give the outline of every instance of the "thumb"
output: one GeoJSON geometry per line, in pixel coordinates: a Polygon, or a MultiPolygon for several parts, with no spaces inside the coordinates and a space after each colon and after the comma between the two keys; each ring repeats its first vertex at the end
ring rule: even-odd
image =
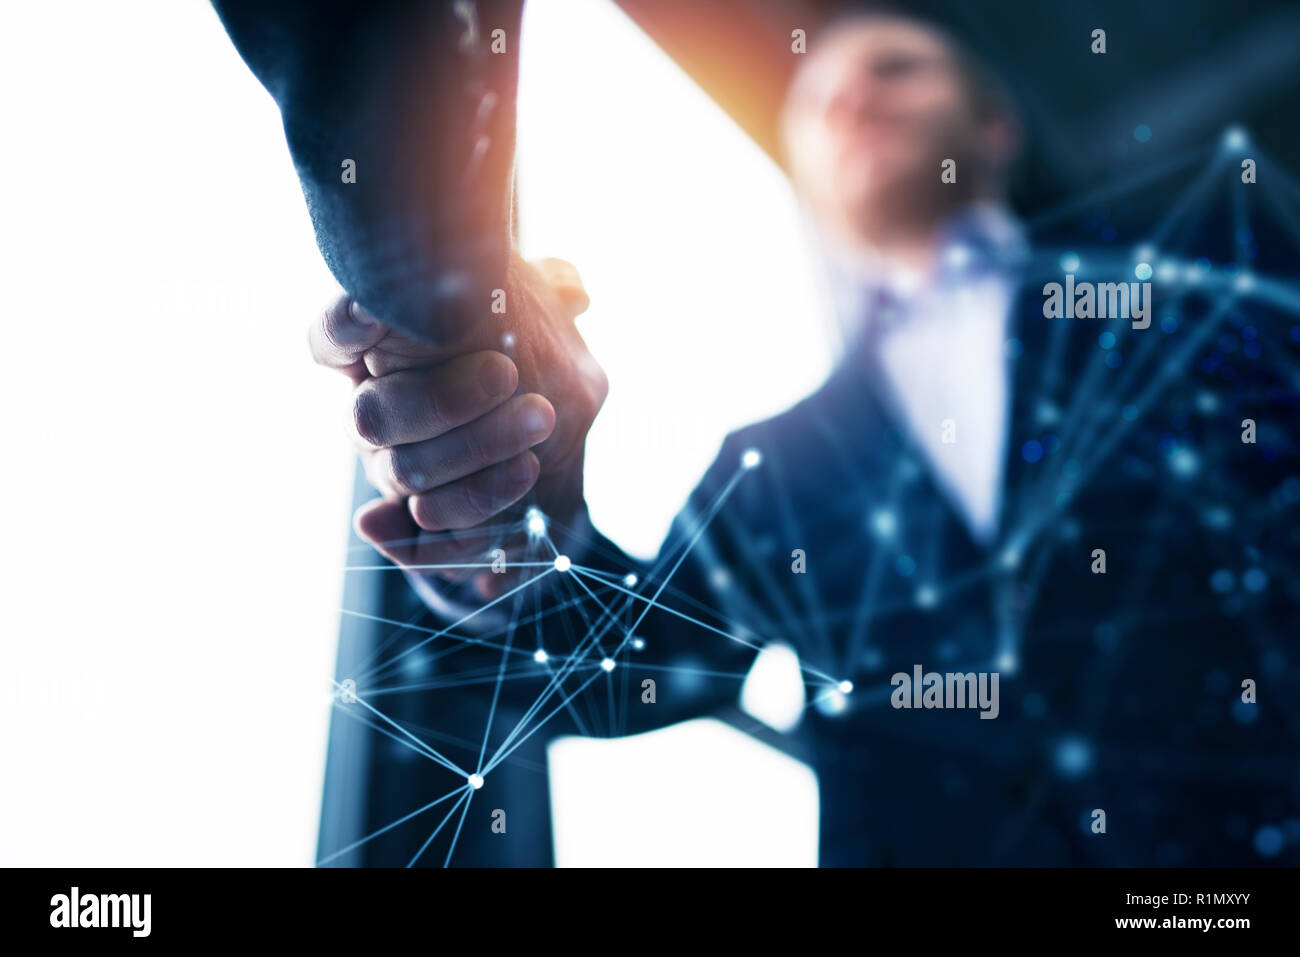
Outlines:
{"type": "Polygon", "coordinates": [[[317,364],[343,372],[356,384],[368,376],[363,359],[364,355],[386,337],[390,330],[350,297],[344,295],[337,298],[310,326],[308,338],[312,355],[317,364]]]}
{"type": "Polygon", "coordinates": [[[569,262],[556,258],[543,258],[531,262],[575,317],[585,312],[589,306],[590,300],[577,269],[569,262]]]}

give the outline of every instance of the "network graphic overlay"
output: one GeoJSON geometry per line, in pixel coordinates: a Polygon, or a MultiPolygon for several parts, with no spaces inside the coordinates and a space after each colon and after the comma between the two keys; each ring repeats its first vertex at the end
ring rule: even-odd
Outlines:
{"type": "MultiPolygon", "coordinates": [[[[1113,503],[1120,520],[1156,528],[1191,513],[1216,533],[1218,570],[1178,607],[1150,607],[1143,596],[1151,583],[1138,574],[1127,582],[1127,609],[1097,641],[1098,667],[1087,676],[1089,695],[1102,701],[1129,677],[1104,664],[1109,646],[1213,603],[1247,619],[1257,679],[1289,682],[1285,643],[1300,605],[1296,511],[1300,506],[1300,473],[1261,492],[1223,461],[1248,453],[1274,463],[1295,461],[1300,382],[1300,281],[1288,267],[1300,253],[1300,185],[1237,128],[1215,143],[1029,218],[1033,253],[1023,269],[1044,281],[1151,282],[1159,292],[1150,326],[1092,320],[1096,346],[1084,366],[1067,371],[1052,348],[1031,379],[1040,385],[1042,435],[1011,451],[1026,465],[1014,478],[1020,485],[997,549],[954,575],[931,579],[926,542],[899,543],[891,494],[910,480],[905,466],[895,480],[869,486],[875,502],[849,534],[863,538],[864,556],[856,601],[846,606],[750,608],[742,594],[722,599],[735,568],[713,568],[717,607],[706,607],[673,587],[684,561],[708,562],[710,536],[740,488],[772,465],[762,448],[741,448],[725,481],[649,567],[615,571],[587,560],[583,542],[566,555],[554,543],[574,538],[536,508],[495,530],[503,538],[526,535],[527,554],[509,568],[525,577],[500,595],[439,628],[342,609],[391,630],[366,661],[333,684],[334,707],[445,776],[445,786],[390,823],[323,851],[318,864],[347,864],[365,844],[396,831],[410,836],[408,867],[435,859],[450,866],[476,794],[533,737],[559,720],[581,733],[622,734],[644,678],[671,672],[737,691],[747,672],[647,662],[642,626],[650,614],[671,617],[692,643],[738,646],[756,653],[796,631],[806,706],[826,715],[889,706],[892,688],[877,662],[885,637],[872,628],[900,599],[940,613],[948,596],[1016,569],[1019,586],[1008,598],[991,654],[954,664],[999,672],[1008,691],[1032,642],[1053,643],[1054,634],[1024,631],[1021,608],[1032,604],[1060,549],[1076,547],[1070,507],[1106,476],[1159,470],[1164,506],[1128,515],[1123,500],[1113,503]],[[406,695],[435,695],[472,688],[488,706],[478,741],[451,749],[429,729],[408,726],[387,703],[406,695]],[[498,706],[505,689],[536,688],[521,718],[503,722],[498,706]],[[1292,609],[1289,624],[1254,609],[1262,594],[1292,609]],[[1258,414],[1259,444],[1242,447],[1240,420],[1258,414]],[[1243,156],[1257,164],[1258,182],[1246,184],[1240,174],[1243,156]],[[416,659],[440,663],[436,677],[410,672],[416,659]],[[1160,211],[1144,208],[1144,196],[1176,197],[1160,211]],[[906,578],[906,590],[881,585],[890,575],[906,578]],[[1123,454],[1135,445],[1151,452],[1146,460],[1123,454]]],[[[1063,774],[1124,751],[1083,724],[1060,739],[1055,758],[1063,774]]],[[[798,543],[797,518],[773,500],[770,528],[740,528],[753,555],[786,554],[798,543]]],[[[1253,833],[1261,859],[1300,839],[1300,825],[1278,821],[1253,833]]],[[[1281,710],[1293,743],[1300,743],[1300,697],[1274,694],[1271,707],[1281,710]]],[[[1278,762],[1259,771],[1271,785],[1297,787],[1293,763],[1278,762]]],[[[1170,780],[1191,772],[1172,755],[1137,756],[1128,758],[1169,768],[1170,780]]],[[[349,575],[403,574],[375,559],[346,567],[349,575]]],[[[487,558],[473,565],[414,567],[412,573],[492,568],[487,558]]],[[[1067,320],[1049,321],[1052,335],[1078,332],[1067,320]]],[[[1248,725],[1254,715],[1239,707],[1233,719],[1248,725]]]]}

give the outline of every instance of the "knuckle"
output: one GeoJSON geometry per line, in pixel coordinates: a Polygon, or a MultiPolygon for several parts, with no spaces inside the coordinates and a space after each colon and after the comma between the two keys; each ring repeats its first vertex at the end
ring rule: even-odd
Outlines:
{"type": "Polygon", "coordinates": [[[474,428],[465,428],[460,435],[465,463],[471,467],[481,465],[487,461],[489,449],[488,440],[480,434],[480,429],[474,428]]]}
{"type": "Polygon", "coordinates": [[[364,386],[356,391],[353,403],[353,419],[355,432],[362,440],[373,446],[385,446],[386,428],[386,417],[383,403],[372,389],[364,386]]]}
{"type": "Polygon", "coordinates": [[[608,392],[608,382],[603,372],[596,376],[588,376],[579,392],[578,406],[583,419],[588,422],[593,421],[603,405],[608,392]]]}
{"type": "MultiPolygon", "coordinates": [[[[318,330],[324,344],[332,349],[343,351],[347,347],[338,339],[338,331],[342,318],[347,315],[350,299],[346,296],[342,296],[323,309],[315,323],[309,330],[309,337],[318,330]]],[[[324,364],[328,357],[318,353],[314,356],[318,363],[324,364]]]]}
{"type": "Polygon", "coordinates": [[[419,495],[409,498],[408,508],[413,519],[419,527],[428,531],[441,531],[445,526],[440,510],[436,504],[437,496],[419,495]]]}
{"type": "Polygon", "coordinates": [[[430,425],[437,433],[442,433],[448,430],[452,424],[442,392],[444,377],[435,369],[429,379],[423,395],[425,406],[425,414],[430,425]]]}
{"type": "Polygon", "coordinates": [[[495,511],[493,505],[494,497],[471,482],[464,482],[459,486],[461,491],[461,504],[466,520],[471,523],[476,523],[490,517],[495,511]]]}
{"type": "Polygon", "coordinates": [[[394,488],[401,494],[412,495],[425,491],[426,479],[418,461],[418,456],[409,448],[399,446],[386,450],[387,472],[394,488]]]}

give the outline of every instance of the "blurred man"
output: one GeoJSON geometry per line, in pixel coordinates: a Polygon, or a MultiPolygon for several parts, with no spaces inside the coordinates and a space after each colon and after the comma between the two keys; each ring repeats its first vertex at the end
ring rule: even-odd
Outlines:
{"type": "MultiPolygon", "coordinates": [[[[1210,588],[1213,569],[1241,565],[1241,541],[1249,541],[1261,565],[1277,544],[1262,516],[1241,512],[1231,539],[1201,519],[1207,499],[1247,501],[1294,466],[1250,455],[1230,416],[1205,421],[1200,456],[1217,468],[1171,477],[1160,443],[1202,385],[1189,349],[1168,353],[1150,383],[1106,360],[1096,344],[1104,327],[1141,363],[1160,354],[1127,325],[1043,319],[1042,277],[1033,275],[1022,231],[1004,203],[1004,181],[1017,147],[1018,123],[1001,86],[948,36],[904,17],[853,17],[814,37],[791,89],[783,124],[790,171],[823,242],[843,332],[840,363],[821,389],[785,413],[730,434],[650,567],[632,560],[587,525],[582,509],[551,524],[554,539],[577,568],[529,585],[550,607],[529,617],[560,664],[500,651],[536,598],[489,571],[491,543],[519,529],[494,517],[518,498],[532,467],[508,481],[494,473],[543,435],[527,419],[540,405],[511,396],[514,373],[504,356],[477,355],[410,377],[362,374],[389,334],[378,324],[355,325],[346,300],[329,313],[316,340],[318,361],[358,372],[357,423],[381,497],[357,513],[358,532],[400,566],[458,639],[456,668],[509,680],[449,682],[403,712],[496,791],[487,808],[529,803],[517,784],[501,786],[510,747],[483,764],[477,741],[500,705],[513,709],[531,735],[636,733],[735,704],[736,680],[705,675],[743,674],[760,646],[780,641],[798,652],[810,708],[790,742],[820,776],[822,865],[1248,863],[1249,835],[1284,812],[1271,787],[1289,779],[1294,738],[1276,713],[1227,720],[1239,679],[1254,676],[1251,628],[1295,613],[1275,588],[1228,608],[1210,588]],[[607,585],[601,602],[584,604],[580,586],[607,585]],[[659,681],[655,703],[641,699],[641,677],[659,681]],[[1217,695],[1218,719],[1203,721],[1207,694],[1217,695]],[[1227,819],[1242,821],[1235,840],[1222,837],[1227,819]]],[[[472,864],[493,855],[486,818],[467,825],[457,859],[472,864]]],[[[583,304],[575,275],[556,267],[557,296],[583,304]]],[[[448,772],[434,767],[419,787],[446,786],[448,772]]],[[[574,341],[573,363],[589,361],[574,341]]]]}

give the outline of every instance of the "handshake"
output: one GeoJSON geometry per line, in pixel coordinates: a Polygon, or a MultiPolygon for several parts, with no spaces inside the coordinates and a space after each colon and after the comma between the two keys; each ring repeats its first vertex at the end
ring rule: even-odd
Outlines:
{"type": "Polygon", "coordinates": [[[346,374],[353,383],[353,432],[368,478],[383,496],[361,507],[353,519],[358,534],[398,566],[456,582],[468,581],[484,601],[503,593],[513,575],[492,575],[485,569],[491,549],[505,548],[508,562],[520,557],[524,536],[507,534],[508,510],[533,489],[538,508],[562,527],[582,512],[585,438],[607,395],[607,380],[573,324],[590,302],[574,267],[554,258],[530,264],[513,254],[507,271],[505,316],[484,311],[486,318],[453,343],[432,347],[386,326],[347,296],[339,297],[310,328],[309,340],[315,362],[346,374]]]}

